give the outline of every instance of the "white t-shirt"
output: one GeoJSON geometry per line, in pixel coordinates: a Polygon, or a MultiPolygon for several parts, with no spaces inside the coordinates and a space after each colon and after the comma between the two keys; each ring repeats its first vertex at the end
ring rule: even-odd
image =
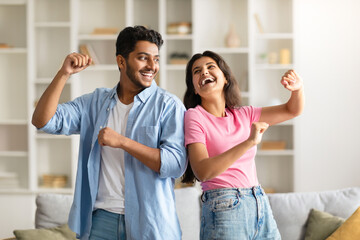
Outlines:
{"type": "MultiPolygon", "coordinates": [[[[110,212],[121,214],[125,214],[125,201],[124,190],[125,186],[124,165],[124,150],[120,148],[114,148],[106,146],[103,146],[101,150],[101,167],[99,179],[99,185],[98,192],[95,204],[95,209],[101,208],[110,212]]],[[[125,105],[116,96],[117,102],[116,104],[110,113],[107,126],[108,127],[125,136],[128,115],[133,104],[125,105]]]]}

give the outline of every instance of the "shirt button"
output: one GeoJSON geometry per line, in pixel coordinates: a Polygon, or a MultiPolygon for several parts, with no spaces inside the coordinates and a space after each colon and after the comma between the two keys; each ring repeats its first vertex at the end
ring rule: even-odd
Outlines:
{"type": "Polygon", "coordinates": [[[111,109],[107,108],[107,112],[108,111],[111,109]]]}
{"type": "Polygon", "coordinates": [[[101,129],[104,127],[100,126],[100,130],[101,129]]]}

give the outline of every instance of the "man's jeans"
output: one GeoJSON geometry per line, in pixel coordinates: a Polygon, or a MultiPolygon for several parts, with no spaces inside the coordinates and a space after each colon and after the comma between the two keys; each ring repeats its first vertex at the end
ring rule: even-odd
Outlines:
{"type": "Polygon", "coordinates": [[[109,212],[102,209],[98,209],[93,212],[92,221],[92,226],[89,239],[92,240],[126,240],[125,217],[123,214],[118,214],[109,212]]]}

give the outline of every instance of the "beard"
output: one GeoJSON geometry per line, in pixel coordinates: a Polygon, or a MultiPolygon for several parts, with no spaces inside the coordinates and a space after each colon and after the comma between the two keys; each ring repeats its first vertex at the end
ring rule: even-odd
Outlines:
{"type": "Polygon", "coordinates": [[[133,84],[137,87],[142,90],[146,88],[148,87],[144,85],[143,85],[140,79],[139,80],[139,76],[136,75],[136,72],[132,67],[127,61],[126,59],[127,68],[126,71],[127,78],[128,77],[133,84]]]}

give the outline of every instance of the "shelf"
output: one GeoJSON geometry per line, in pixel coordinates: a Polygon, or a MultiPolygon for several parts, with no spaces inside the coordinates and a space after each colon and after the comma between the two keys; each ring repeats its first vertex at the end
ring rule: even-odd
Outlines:
{"type": "Polygon", "coordinates": [[[68,194],[73,194],[73,192],[74,192],[72,188],[52,188],[38,187],[37,190],[33,191],[33,192],[37,194],[40,193],[51,193],[68,194]]]}
{"type": "Polygon", "coordinates": [[[0,151],[0,157],[28,157],[28,152],[24,151],[0,151]]]}
{"type": "Polygon", "coordinates": [[[0,54],[25,54],[27,53],[27,49],[25,48],[0,48],[0,54]]]}
{"type": "Polygon", "coordinates": [[[78,37],[79,40],[115,40],[116,42],[117,36],[118,35],[105,34],[107,35],[103,34],[80,34],[78,37]]]}
{"type": "Polygon", "coordinates": [[[185,71],[186,67],[186,64],[167,64],[166,66],[166,70],[170,70],[181,71],[185,71]]]}
{"type": "Polygon", "coordinates": [[[70,188],[39,188],[35,190],[30,190],[26,188],[18,188],[14,189],[2,188],[4,189],[0,189],[0,194],[5,194],[18,195],[16,194],[22,195],[26,194],[27,195],[36,195],[42,193],[50,193],[69,194],[73,194],[73,190],[70,188]]]}
{"type": "Polygon", "coordinates": [[[118,73],[119,69],[118,71],[118,66],[115,64],[95,64],[97,65],[92,65],[88,67],[85,71],[117,71],[118,73]]]}
{"type": "Polygon", "coordinates": [[[256,64],[256,69],[261,70],[281,70],[285,69],[287,70],[295,68],[293,64],[256,64]]]}
{"type": "Polygon", "coordinates": [[[191,40],[193,39],[193,35],[191,34],[181,34],[183,35],[179,34],[178,35],[172,34],[167,34],[163,36],[163,39],[166,40],[191,40]]]}
{"type": "Polygon", "coordinates": [[[0,0],[0,5],[24,5],[26,4],[26,0],[0,0]]]}
{"type": "Polygon", "coordinates": [[[44,133],[36,133],[36,139],[46,139],[50,140],[55,139],[53,140],[64,139],[69,139],[70,141],[71,137],[72,136],[60,135],[55,135],[44,133]]]}
{"type": "Polygon", "coordinates": [[[205,52],[204,51],[208,50],[212,51],[221,55],[222,54],[245,54],[249,53],[249,49],[247,47],[233,48],[228,48],[224,47],[222,48],[217,48],[201,49],[200,53],[201,52],[205,52]]]}
{"type": "Polygon", "coordinates": [[[258,39],[268,39],[277,40],[284,39],[288,39],[292,40],[294,38],[294,34],[292,33],[264,33],[260,34],[260,33],[256,35],[257,40],[258,39]]]}
{"type": "Polygon", "coordinates": [[[28,121],[24,119],[3,119],[1,120],[0,121],[0,125],[27,125],[28,123],[28,121]]]}
{"type": "Polygon", "coordinates": [[[40,28],[58,28],[67,27],[71,27],[71,23],[69,22],[37,22],[36,24],[35,22],[35,27],[40,28]]]}
{"type": "Polygon", "coordinates": [[[257,153],[258,156],[293,156],[294,154],[294,150],[258,150],[257,153]]]}
{"type": "Polygon", "coordinates": [[[2,188],[1,190],[0,188],[0,194],[12,194],[10,195],[14,194],[14,195],[18,194],[22,195],[27,194],[25,195],[29,194],[29,195],[33,194],[37,194],[38,193],[28,190],[30,189],[24,188],[19,188],[13,189],[15,188],[10,189],[6,188],[2,188]]]}

